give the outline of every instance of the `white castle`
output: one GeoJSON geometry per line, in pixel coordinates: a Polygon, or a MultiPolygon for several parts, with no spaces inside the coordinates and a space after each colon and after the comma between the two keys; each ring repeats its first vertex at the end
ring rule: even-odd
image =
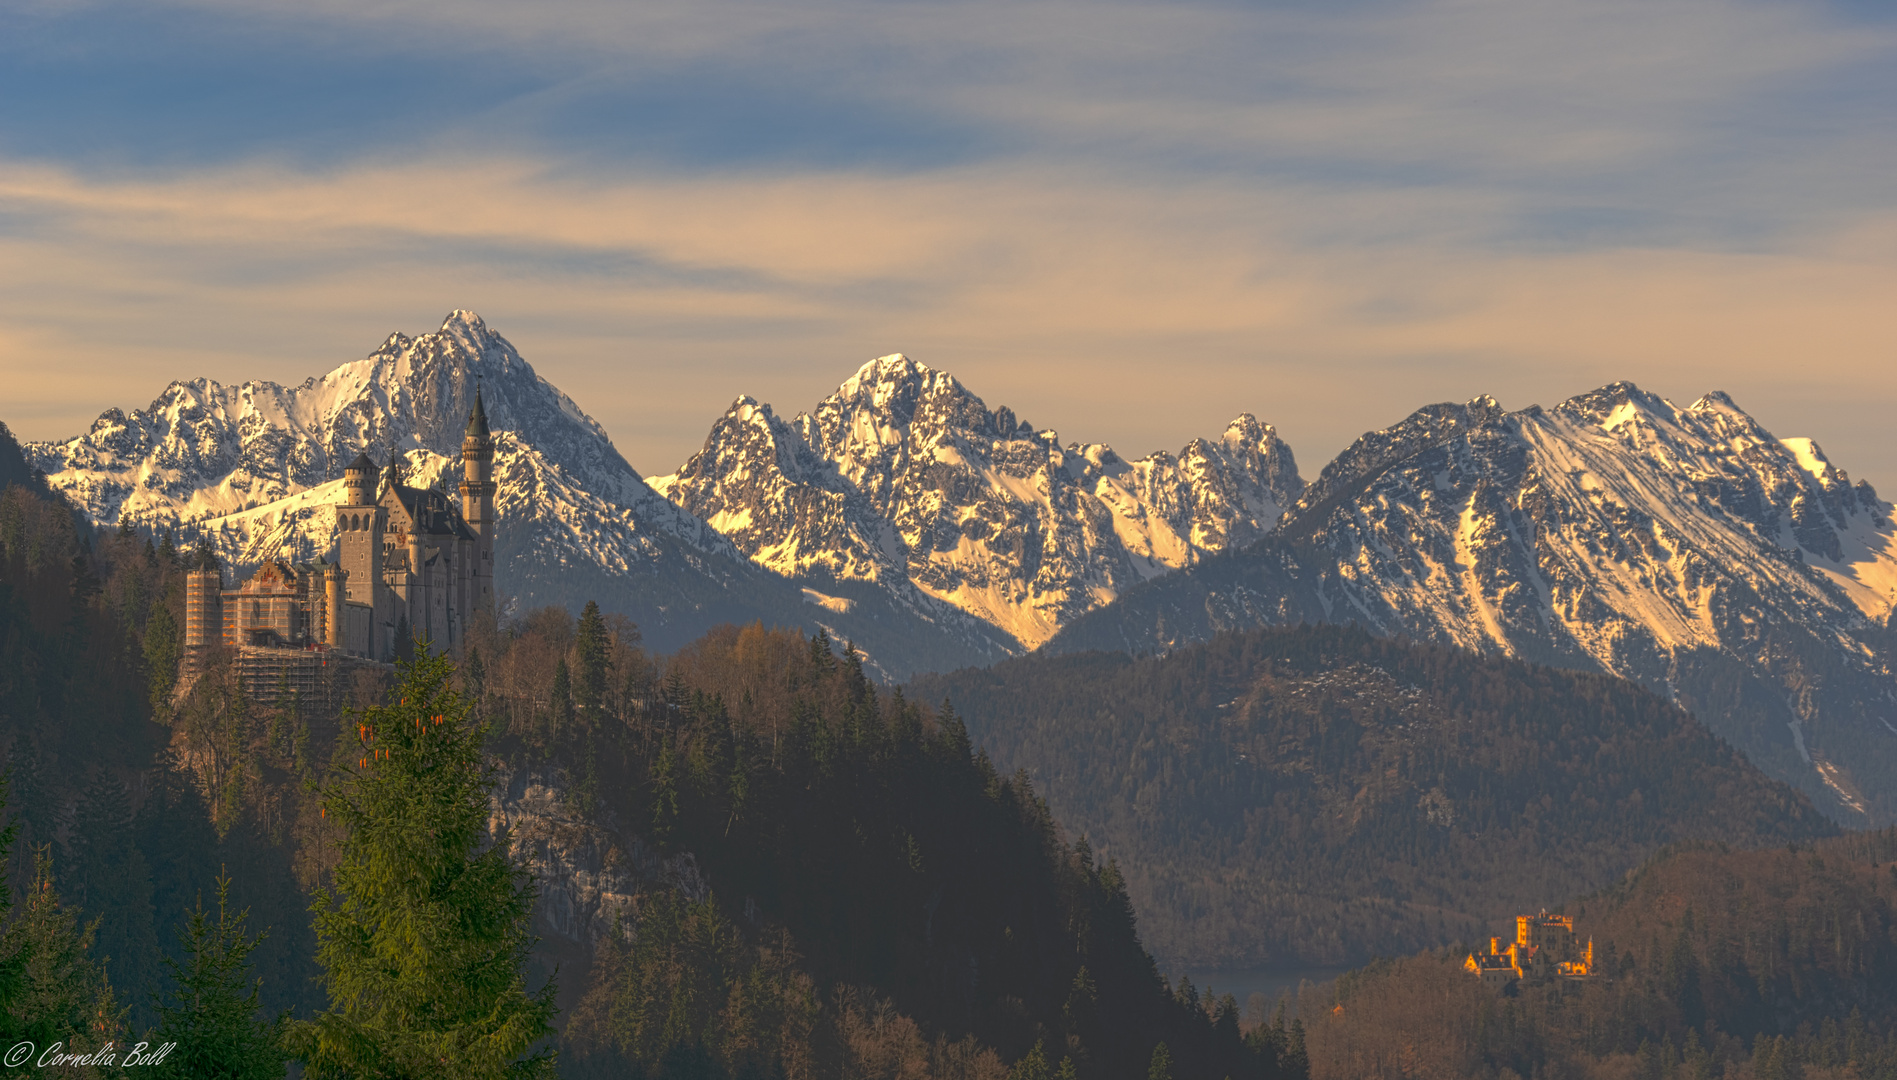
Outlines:
{"type": "Polygon", "coordinates": [[[288,651],[334,654],[376,662],[392,660],[403,632],[441,652],[463,640],[474,613],[490,609],[494,601],[495,484],[492,479],[493,444],[478,388],[462,445],[463,475],[458,509],[444,491],[404,486],[394,455],[381,473],[365,453],[344,470],[344,499],[335,508],[337,546],[330,557],[299,564],[269,560],[238,586],[226,590],[217,566],[197,567],[187,573],[186,628],[187,658],[217,643],[257,661],[288,651]]]}

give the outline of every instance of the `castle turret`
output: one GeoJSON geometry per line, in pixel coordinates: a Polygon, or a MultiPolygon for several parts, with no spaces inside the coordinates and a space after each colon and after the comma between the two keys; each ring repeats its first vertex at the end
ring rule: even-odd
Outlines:
{"type": "Polygon", "coordinates": [[[376,468],[366,454],[360,454],[344,471],[345,491],[344,504],[351,506],[364,506],[372,503],[376,468]]]}
{"type": "Polygon", "coordinates": [[[343,649],[347,648],[343,617],[343,605],[344,573],[340,565],[331,562],[324,570],[325,603],[325,629],[324,644],[331,649],[343,649]]]}
{"type": "Polygon", "coordinates": [[[468,591],[466,610],[469,614],[489,609],[494,600],[494,570],[493,555],[496,526],[495,498],[496,486],[492,479],[494,448],[480,390],[477,384],[476,398],[468,419],[462,449],[465,476],[460,486],[463,519],[475,539],[472,563],[467,575],[468,591]]]}
{"type": "Polygon", "coordinates": [[[345,494],[343,503],[337,506],[338,561],[344,574],[342,589],[347,602],[369,606],[373,612],[366,641],[346,642],[348,650],[379,659],[384,643],[377,640],[377,630],[392,610],[392,601],[382,575],[384,537],[388,521],[387,510],[377,503],[375,486],[378,470],[365,453],[359,456],[345,471],[345,494]]]}
{"type": "Polygon", "coordinates": [[[223,633],[222,602],[222,571],[214,558],[195,554],[185,573],[185,615],[184,640],[188,663],[193,652],[219,644],[223,633]]]}

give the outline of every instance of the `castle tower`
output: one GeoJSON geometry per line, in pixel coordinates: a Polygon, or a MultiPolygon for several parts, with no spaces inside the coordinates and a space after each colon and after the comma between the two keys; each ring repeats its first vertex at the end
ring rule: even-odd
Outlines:
{"type": "Polygon", "coordinates": [[[331,562],[324,570],[325,602],[325,623],[324,644],[331,649],[346,649],[343,616],[343,600],[344,576],[341,566],[331,562]]]}
{"type": "Polygon", "coordinates": [[[494,448],[479,386],[466,428],[462,451],[465,477],[460,485],[463,520],[476,539],[467,577],[468,593],[465,614],[470,617],[476,612],[490,609],[494,601],[493,556],[496,522],[494,499],[496,486],[492,479],[494,448]]]}
{"type": "Polygon", "coordinates": [[[345,495],[343,503],[337,507],[338,562],[344,575],[347,602],[371,606],[373,612],[367,641],[348,642],[348,651],[359,653],[379,660],[387,644],[377,640],[377,627],[381,626],[392,610],[392,600],[382,578],[383,548],[388,512],[376,502],[375,484],[378,471],[366,454],[361,454],[345,470],[345,495]]]}
{"type": "Polygon", "coordinates": [[[223,631],[223,622],[221,606],[223,584],[221,569],[213,562],[208,565],[201,563],[194,564],[185,573],[186,588],[184,642],[188,654],[220,643],[223,631]]]}

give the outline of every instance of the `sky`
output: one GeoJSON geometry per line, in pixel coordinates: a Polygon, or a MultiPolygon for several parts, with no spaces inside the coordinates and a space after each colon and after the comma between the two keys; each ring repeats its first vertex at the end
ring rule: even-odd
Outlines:
{"type": "Polygon", "coordinates": [[[428,332],[453,308],[473,309],[598,420],[640,472],[672,472],[739,393],[792,413],[812,406],[866,360],[900,350],[1069,441],[1106,442],[1131,457],[1218,433],[1241,410],[1278,426],[1309,478],[1355,437],[1428,404],[1490,394],[1516,409],[1626,378],[1681,403],[1722,388],[1778,435],[1814,437],[1837,465],[1897,496],[1897,4],[1699,0],[1332,0],[1282,3],[983,0],[614,1],[422,0],[5,0],[0,18],[0,419],[29,440],[74,436],[107,407],[142,407],[174,378],[300,380],[366,354],[392,331],[428,332]]]}

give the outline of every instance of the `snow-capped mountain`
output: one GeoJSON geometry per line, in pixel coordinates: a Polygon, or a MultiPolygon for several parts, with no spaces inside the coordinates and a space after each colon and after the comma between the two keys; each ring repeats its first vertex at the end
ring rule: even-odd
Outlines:
{"type": "MultiPolygon", "coordinates": [[[[437,332],[416,338],[394,333],[371,355],[293,387],[255,381],[228,386],[206,379],[172,383],[146,410],[107,410],[85,435],[65,442],[31,444],[27,450],[49,479],[103,523],[128,517],[135,525],[210,529],[227,555],[245,563],[276,552],[259,547],[260,531],[281,524],[284,511],[310,521],[307,538],[321,547],[331,524],[307,513],[334,501],[317,488],[339,481],[343,464],[365,450],[380,462],[398,451],[429,476],[458,466],[462,434],[478,379],[494,430],[531,434],[531,441],[503,437],[496,448],[496,472],[504,498],[518,496],[553,473],[617,510],[611,516],[633,520],[707,550],[723,548],[725,541],[654,494],[615,450],[602,428],[522,360],[516,349],[472,312],[454,311],[437,332]],[[256,514],[268,506],[276,517],[256,514]]],[[[623,564],[637,553],[584,540],[580,521],[559,522],[572,544],[609,563],[623,564]]],[[[517,501],[514,510],[556,520],[558,504],[542,499],[531,504],[517,501]]]]}
{"type": "Polygon", "coordinates": [[[1128,462],[1104,445],[1061,444],[1055,431],[1036,429],[1004,407],[992,410],[952,377],[897,354],[868,362],[814,409],[787,421],[750,397],[741,397],[714,425],[704,448],[672,476],[655,478],[651,485],[696,518],[708,522],[758,563],[790,577],[874,585],[905,606],[946,619],[965,612],[1027,649],[1037,646],[1070,620],[1109,601],[1125,587],[1263,536],[1302,487],[1291,452],[1268,425],[1242,414],[1217,441],[1194,440],[1176,457],[1163,452],[1128,462]]]}
{"type": "Polygon", "coordinates": [[[783,626],[827,627],[837,639],[859,639],[884,673],[897,677],[921,665],[976,663],[1004,654],[1003,647],[886,606],[817,594],[756,566],[715,530],[656,494],[613,447],[604,430],[471,312],[455,311],[436,332],[414,338],[394,333],[372,354],[291,388],[265,381],[226,386],[207,379],[172,384],[145,410],[107,410],[82,437],[27,446],[29,459],[98,524],[177,529],[188,541],[207,536],[233,568],[244,570],[269,557],[307,558],[331,549],[334,529],[327,509],[339,499],[342,468],[361,451],[383,463],[392,451],[404,456],[411,483],[458,482],[460,441],[478,381],[496,443],[498,585],[519,611],[553,602],[576,609],[590,598],[635,617],[653,646],[674,649],[719,622],[761,620],[783,626]]]}
{"type": "Polygon", "coordinates": [[[1228,626],[1333,621],[1572,667],[1595,667],[1640,681],[1679,700],[1770,772],[1800,785],[1845,820],[1888,822],[1897,817],[1897,678],[1893,674],[1893,605],[1897,603],[1897,536],[1889,505],[1828,461],[1814,441],[1775,438],[1721,392],[1682,408],[1623,382],[1543,408],[1506,412],[1490,398],[1423,409],[1394,427],[1364,435],[1304,491],[1268,541],[1146,586],[1067,629],[1049,648],[1166,648],[1228,626]]]}

